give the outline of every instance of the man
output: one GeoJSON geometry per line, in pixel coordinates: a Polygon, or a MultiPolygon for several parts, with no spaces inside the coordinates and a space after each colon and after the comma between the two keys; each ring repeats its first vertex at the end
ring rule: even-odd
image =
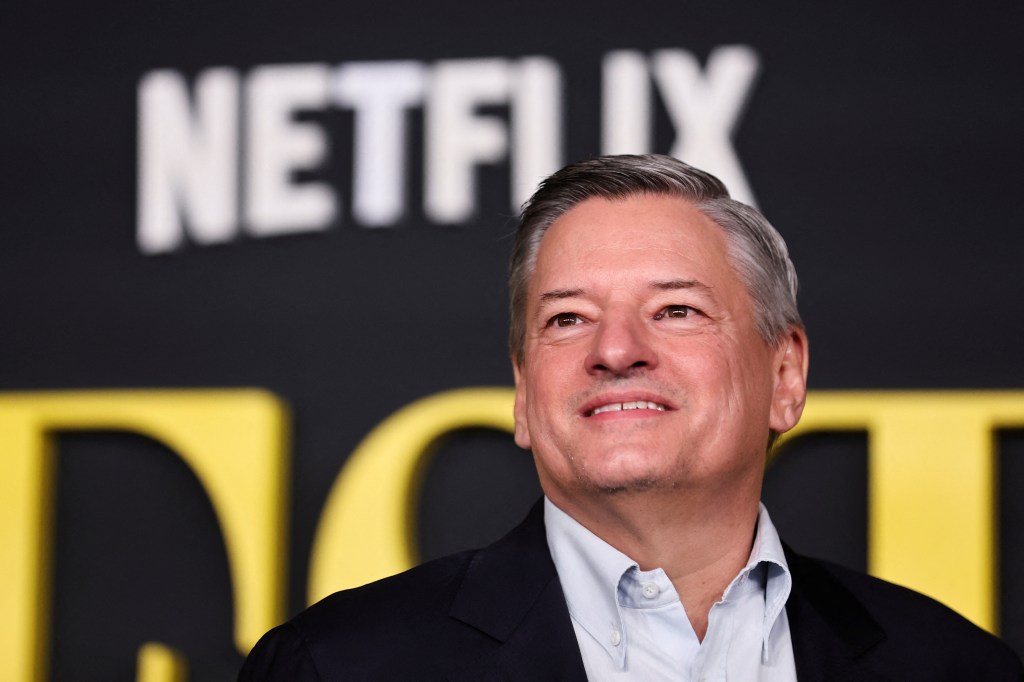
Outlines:
{"type": "Polygon", "coordinates": [[[767,448],[800,419],[806,393],[807,341],[796,307],[796,276],[782,238],[758,212],[731,199],[718,179],[666,156],[602,157],[572,165],[546,180],[523,210],[511,263],[511,349],[516,386],[516,442],[533,453],[545,499],[517,529],[488,548],[439,559],[398,576],[329,597],[261,639],[241,672],[242,680],[882,680],[965,680],[1024,679],[1020,662],[1006,646],[926,596],[798,555],[784,547],[759,501],[767,448]]]}

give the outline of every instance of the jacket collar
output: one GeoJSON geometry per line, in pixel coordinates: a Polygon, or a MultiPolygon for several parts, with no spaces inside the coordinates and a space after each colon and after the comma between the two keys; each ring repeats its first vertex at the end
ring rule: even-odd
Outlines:
{"type": "MultiPolygon", "coordinates": [[[[585,671],[559,579],[547,545],[543,520],[543,506],[538,502],[522,524],[496,543],[477,552],[469,564],[450,611],[450,616],[498,641],[499,646],[486,658],[449,676],[451,682],[482,682],[518,680],[557,680],[569,682],[586,682],[585,671]]],[[[885,633],[856,597],[819,563],[796,553],[784,544],[786,559],[793,577],[793,586],[786,608],[799,679],[863,682],[883,679],[862,665],[861,659],[885,639],[885,633]]]]}
{"type": "Polygon", "coordinates": [[[512,680],[559,680],[585,682],[586,676],[561,586],[547,544],[543,521],[543,507],[539,502],[533,508],[525,521],[501,540],[477,552],[469,564],[450,611],[452,617],[490,636],[501,643],[491,657],[448,678],[453,681],[512,680]]]}
{"type": "Polygon", "coordinates": [[[864,681],[885,679],[863,667],[861,659],[886,638],[885,633],[856,597],[820,563],[797,554],[784,544],[787,559],[793,578],[793,588],[786,606],[797,671],[799,679],[815,679],[864,681]]]}

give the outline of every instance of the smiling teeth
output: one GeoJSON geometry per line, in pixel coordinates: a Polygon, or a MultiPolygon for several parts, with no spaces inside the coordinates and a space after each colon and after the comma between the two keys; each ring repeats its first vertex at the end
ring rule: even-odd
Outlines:
{"type": "Polygon", "coordinates": [[[620,403],[612,403],[598,407],[593,410],[592,415],[600,414],[604,412],[628,410],[645,409],[660,411],[665,411],[666,408],[662,405],[653,402],[640,400],[642,401],[632,401],[620,403]]]}

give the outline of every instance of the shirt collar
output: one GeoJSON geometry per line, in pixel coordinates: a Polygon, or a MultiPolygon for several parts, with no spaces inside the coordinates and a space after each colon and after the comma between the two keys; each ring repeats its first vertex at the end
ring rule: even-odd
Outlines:
{"type": "Polygon", "coordinates": [[[601,645],[620,667],[625,663],[625,647],[608,639],[611,632],[623,632],[617,597],[619,582],[626,572],[639,565],[598,537],[556,506],[545,496],[544,506],[546,534],[553,561],[556,567],[571,617],[601,645]]]}
{"type": "Polygon", "coordinates": [[[760,503],[755,535],[750,557],[745,567],[725,591],[724,598],[728,598],[733,585],[743,577],[756,577],[763,582],[761,586],[765,599],[765,606],[762,630],[763,656],[768,657],[770,650],[769,641],[773,628],[785,606],[792,588],[792,579],[781,540],[763,503],[760,503]],[[765,570],[761,572],[754,570],[763,565],[765,570]]]}
{"type": "MultiPolygon", "coordinates": [[[[614,631],[624,636],[618,601],[619,586],[629,571],[638,571],[638,564],[591,532],[545,497],[544,504],[546,535],[552,558],[558,573],[571,617],[597,641],[620,667],[624,665],[626,641],[617,647],[608,637],[608,633],[614,631]]],[[[790,594],[792,581],[781,541],[764,505],[760,504],[754,540],[748,562],[724,592],[723,599],[728,599],[750,579],[757,579],[765,596],[765,607],[762,631],[763,655],[768,657],[770,636],[790,594]],[[754,570],[763,565],[765,570],[754,570]]]]}

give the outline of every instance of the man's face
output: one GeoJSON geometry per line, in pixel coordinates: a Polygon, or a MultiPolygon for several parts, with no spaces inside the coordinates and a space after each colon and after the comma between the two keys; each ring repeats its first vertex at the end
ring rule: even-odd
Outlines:
{"type": "Polygon", "coordinates": [[[742,485],[759,489],[769,428],[784,432],[796,423],[804,400],[805,340],[801,331],[793,331],[777,349],[768,345],[756,332],[750,296],[728,260],[726,241],[721,229],[686,201],[672,196],[640,196],[620,200],[588,199],[557,219],[543,238],[526,300],[525,360],[516,370],[516,442],[533,450],[543,488],[549,496],[564,499],[575,492],[598,493],[698,486],[707,491],[723,486],[742,485]]]}

